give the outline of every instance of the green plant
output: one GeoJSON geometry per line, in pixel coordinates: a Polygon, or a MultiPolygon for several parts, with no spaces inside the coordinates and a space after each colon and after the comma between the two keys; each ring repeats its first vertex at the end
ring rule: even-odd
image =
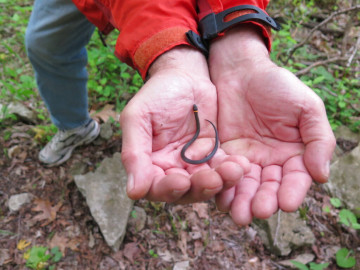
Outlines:
{"type": "Polygon", "coordinates": [[[325,263],[319,264],[312,262],[310,262],[308,266],[305,264],[292,260],[291,262],[297,269],[304,270],[321,270],[326,269],[327,266],[328,268],[329,263],[325,263]]]}
{"type": "Polygon", "coordinates": [[[52,124],[48,126],[44,125],[38,125],[31,129],[34,134],[34,139],[39,143],[44,144],[50,141],[53,135],[57,132],[57,127],[54,125],[52,124]]]}
{"type": "Polygon", "coordinates": [[[151,248],[148,252],[150,256],[154,258],[158,258],[158,254],[152,249],[151,248]]]}
{"type": "Polygon", "coordinates": [[[353,251],[349,250],[346,248],[342,248],[338,250],[336,254],[336,262],[339,267],[346,268],[351,268],[356,265],[356,261],[355,257],[351,256],[353,253],[353,251]]]}
{"type": "Polygon", "coordinates": [[[60,252],[58,247],[51,248],[50,253],[48,249],[49,248],[42,246],[34,246],[29,249],[28,249],[24,255],[24,257],[26,260],[26,267],[33,269],[39,270],[48,268],[50,270],[55,268],[55,266],[54,265],[50,265],[51,263],[55,263],[60,261],[62,257],[62,253],[60,252]]]}
{"type": "Polygon", "coordinates": [[[336,198],[332,198],[331,197],[330,202],[335,208],[339,208],[342,204],[340,199],[336,198]]]}
{"type": "Polygon", "coordinates": [[[360,229],[360,224],[358,223],[356,215],[351,211],[347,209],[341,209],[339,213],[339,217],[340,223],[341,223],[352,228],[357,230],[360,229]]]}
{"type": "MultiPolygon", "coordinates": [[[[143,83],[139,74],[125,64],[120,62],[109,48],[103,46],[97,34],[94,34],[88,46],[89,61],[88,64],[89,77],[88,84],[90,105],[94,106],[100,103],[107,103],[114,104],[117,111],[121,111],[124,107],[127,101],[124,97],[126,92],[132,94],[136,93],[143,83]]],[[[107,42],[110,47],[115,45],[118,33],[114,31],[107,38],[107,42]]]]}

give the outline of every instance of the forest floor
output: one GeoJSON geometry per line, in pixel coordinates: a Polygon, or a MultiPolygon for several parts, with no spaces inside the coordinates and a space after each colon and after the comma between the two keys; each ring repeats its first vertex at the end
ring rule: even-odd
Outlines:
{"type": "Polygon", "coordinates": [[[338,269],[333,254],[329,255],[328,249],[343,247],[354,250],[358,260],[360,240],[357,232],[339,224],[335,208],[326,214],[323,210],[326,205],[332,208],[329,197],[320,185],[313,185],[301,209],[306,209],[304,218],[316,237],[314,245],[295,250],[288,256],[279,258],[266,249],[260,238],[251,227],[240,228],[234,224],[228,214],[219,212],[212,201],[183,206],[179,206],[160,203],[152,203],[145,200],[136,201],[135,205],[144,209],[147,217],[145,227],[137,232],[133,226],[129,226],[124,240],[119,251],[113,251],[106,244],[97,225],[90,213],[85,200],[77,188],[72,175],[79,164],[86,164],[86,171],[94,171],[99,163],[106,157],[111,157],[113,153],[121,151],[121,137],[113,136],[109,141],[102,141],[77,149],[69,161],[57,168],[45,168],[38,162],[37,155],[41,147],[30,134],[32,126],[24,123],[19,123],[11,128],[12,134],[10,139],[4,140],[4,130],[0,131],[0,150],[17,147],[10,157],[0,160],[0,177],[1,181],[0,202],[1,207],[0,232],[0,260],[3,269],[26,269],[24,256],[30,246],[41,246],[50,249],[57,246],[63,254],[61,261],[50,263],[58,269],[282,269],[289,269],[278,262],[306,253],[314,253],[317,263],[330,263],[327,269],[338,269]],[[34,197],[32,203],[26,204],[18,212],[10,212],[6,205],[10,195],[30,192],[34,197]],[[174,262],[183,262],[189,268],[174,268],[174,262]]]}

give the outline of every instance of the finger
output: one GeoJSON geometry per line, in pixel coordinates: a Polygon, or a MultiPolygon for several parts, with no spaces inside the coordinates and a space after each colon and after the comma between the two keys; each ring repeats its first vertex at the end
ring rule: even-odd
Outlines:
{"type": "Polygon", "coordinates": [[[261,178],[261,184],[253,199],[252,204],[252,211],[254,216],[261,219],[265,219],[270,217],[274,213],[278,210],[278,204],[277,193],[279,189],[282,176],[282,168],[276,165],[272,165],[266,167],[262,169],[261,178]]]}
{"type": "Polygon", "coordinates": [[[216,195],[215,199],[218,210],[224,212],[228,212],[230,211],[232,202],[235,196],[235,187],[222,191],[216,195]]]}
{"type": "Polygon", "coordinates": [[[155,201],[161,201],[170,203],[178,200],[189,190],[191,186],[191,182],[188,176],[183,175],[185,174],[174,173],[165,176],[158,180],[153,181],[153,184],[150,189],[146,197],[148,200],[155,201]]]}
{"type": "Polygon", "coordinates": [[[294,157],[290,159],[284,164],[283,169],[283,176],[279,190],[278,194],[278,198],[279,206],[283,211],[287,212],[291,212],[296,211],[305,198],[306,194],[310,187],[312,182],[312,179],[307,170],[304,164],[303,159],[301,155],[294,157]]]}
{"type": "Polygon", "coordinates": [[[246,175],[240,183],[236,187],[236,194],[231,206],[231,215],[234,222],[239,225],[244,226],[250,224],[253,216],[251,204],[253,199],[260,184],[261,167],[257,165],[253,164],[250,173],[246,175]]]}
{"type": "Polygon", "coordinates": [[[329,167],[331,158],[336,145],[336,141],[328,121],[323,103],[318,97],[317,99],[317,103],[312,107],[305,111],[300,120],[300,132],[305,144],[304,160],[306,167],[313,178],[315,180],[322,183],[327,181],[330,169],[329,167]]]}
{"type": "Polygon", "coordinates": [[[234,155],[230,156],[226,155],[226,156],[221,162],[215,169],[219,174],[223,180],[224,184],[223,189],[225,190],[230,188],[236,185],[243,177],[246,173],[250,172],[250,167],[251,169],[250,163],[245,157],[237,155],[234,155]]]}
{"type": "Polygon", "coordinates": [[[134,200],[144,197],[147,193],[151,185],[153,180],[156,175],[162,176],[165,174],[153,166],[151,158],[152,135],[150,120],[141,115],[133,106],[128,105],[124,110],[120,117],[121,117],[122,136],[122,152],[121,154],[123,163],[128,175],[127,193],[130,198],[134,200]]]}
{"type": "Polygon", "coordinates": [[[214,197],[217,193],[221,191],[223,187],[223,183],[221,178],[219,174],[213,170],[209,169],[205,169],[207,170],[202,170],[192,175],[190,179],[191,183],[191,187],[188,193],[186,194],[179,200],[176,202],[183,204],[196,202],[209,200],[214,197]]]}

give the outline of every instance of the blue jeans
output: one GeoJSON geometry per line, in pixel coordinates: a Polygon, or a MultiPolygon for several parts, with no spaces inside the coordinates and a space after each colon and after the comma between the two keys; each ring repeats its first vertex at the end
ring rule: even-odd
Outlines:
{"type": "Polygon", "coordinates": [[[60,129],[66,130],[78,127],[86,123],[90,118],[88,111],[87,84],[88,75],[86,70],[87,60],[87,54],[85,46],[89,41],[94,30],[94,27],[76,7],[71,0],[35,0],[33,10],[28,25],[25,37],[26,48],[28,56],[33,66],[39,91],[50,113],[51,119],[56,126],[60,129]]]}

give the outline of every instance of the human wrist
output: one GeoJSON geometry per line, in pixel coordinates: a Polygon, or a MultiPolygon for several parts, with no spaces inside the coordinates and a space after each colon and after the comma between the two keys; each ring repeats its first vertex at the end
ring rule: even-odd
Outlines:
{"type": "Polygon", "coordinates": [[[148,71],[148,77],[151,77],[161,72],[166,71],[175,70],[183,72],[185,74],[191,73],[201,75],[208,75],[208,68],[206,59],[202,53],[195,49],[189,46],[178,46],[161,55],[153,62],[148,71]]]}
{"type": "Polygon", "coordinates": [[[242,66],[247,69],[253,66],[259,68],[259,64],[271,63],[268,50],[258,27],[250,24],[242,24],[226,32],[224,36],[218,38],[212,41],[210,47],[209,62],[210,68],[216,68],[218,74],[223,70],[227,70],[230,68],[238,68],[242,66]]]}

